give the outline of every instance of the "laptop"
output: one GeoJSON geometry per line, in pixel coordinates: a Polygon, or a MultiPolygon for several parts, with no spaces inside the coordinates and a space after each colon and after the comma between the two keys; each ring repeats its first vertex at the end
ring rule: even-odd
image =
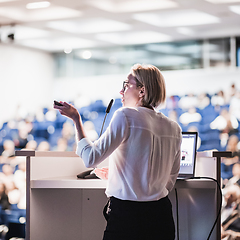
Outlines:
{"type": "Polygon", "coordinates": [[[195,166],[196,160],[196,155],[197,143],[198,133],[196,132],[182,132],[182,137],[181,152],[181,156],[180,169],[178,177],[178,179],[184,179],[192,177],[194,177],[195,166]]]}

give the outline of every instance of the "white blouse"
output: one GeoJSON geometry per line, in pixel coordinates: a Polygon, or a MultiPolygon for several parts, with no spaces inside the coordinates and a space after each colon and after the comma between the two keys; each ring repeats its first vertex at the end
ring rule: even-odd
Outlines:
{"type": "Polygon", "coordinates": [[[87,138],[81,139],[78,143],[76,152],[83,160],[87,167],[95,167],[109,156],[109,168],[108,181],[106,191],[108,197],[113,196],[122,200],[145,201],[149,201],[158,200],[166,196],[173,187],[177,178],[180,166],[181,148],[181,129],[178,124],[160,113],[144,107],[130,108],[124,107],[117,110],[114,114],[109,126],[101,137],[93,143],[87,138]]]}

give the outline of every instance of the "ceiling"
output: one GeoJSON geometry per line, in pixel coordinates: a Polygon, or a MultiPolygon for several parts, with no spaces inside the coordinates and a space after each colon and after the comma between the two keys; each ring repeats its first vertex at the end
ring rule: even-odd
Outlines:
{"type": "Polygon", "coordinates": [[[42,8],[26,9],[27,3],[38,2],[41,0],[0,0],[0,36],[2,44],[13,44],[53,52],[71,51],[73,49],[84,49],[100,47],[150,43],[176,41],[191,39],[215,38],[233,36],[240,36],[240,0],[49,0],[48,6],[42,8]]]}

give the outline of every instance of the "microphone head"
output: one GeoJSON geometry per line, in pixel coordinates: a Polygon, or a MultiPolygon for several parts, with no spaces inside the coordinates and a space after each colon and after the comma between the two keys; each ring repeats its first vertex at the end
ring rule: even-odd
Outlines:
{"type": "Polygon", "coordinates": [[[109,113],[111,108],[114,101],[112,98],[106,110],[106,113],[109,113]]]}

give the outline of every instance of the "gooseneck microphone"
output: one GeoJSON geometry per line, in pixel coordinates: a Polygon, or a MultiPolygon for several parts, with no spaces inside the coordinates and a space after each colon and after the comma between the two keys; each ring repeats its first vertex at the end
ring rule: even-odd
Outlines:
{"type": "MultiPolygon", "coordinates": [[[[92,170],[88,170],[81,173],[77,175],[77,178],[82,179],[99,179],[96,175],[95,173],[92,173],[93,169],[92,170]]],[[[99,137],[101,136],[105,122],[107,115],[110,111],[111,108],[114,101],[115,100],[111,99],[105,112],[106,112],[102,125],[101,131],[99,137]]]]}
{"type": "Polygon", "coordinates": [[[102,126],[101,130],[100,135],[101,136],[105,122],[107,114],[109,113],[111,108],[114,101],[112,98],[111,101],[109,103],[107,108],[105,112],[106,112],[102,126]]]}

